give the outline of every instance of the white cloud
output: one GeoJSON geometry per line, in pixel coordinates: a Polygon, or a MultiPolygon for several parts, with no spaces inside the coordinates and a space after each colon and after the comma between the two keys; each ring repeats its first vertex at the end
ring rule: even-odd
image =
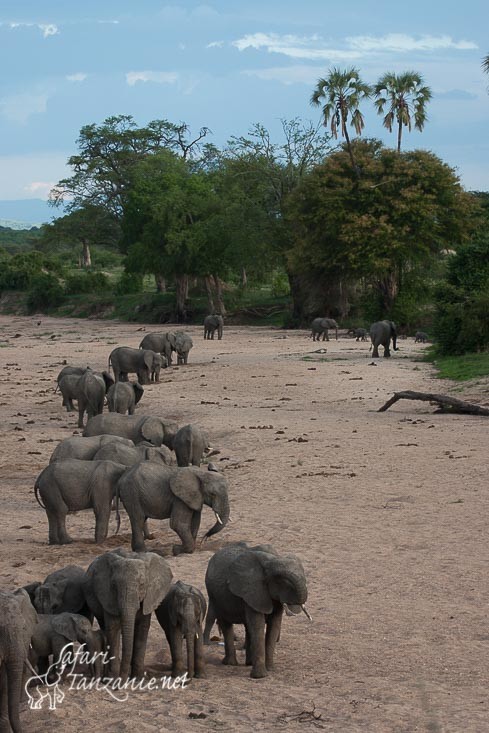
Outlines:
{"type": "Polygon", "coordinates": [[[311,85],[315,83],[323,71],[322,67],[303,65],[246,70],[241,73],[267,81],[276,81],[288,85],[299,83],[311,85]]]}
{"type": "Polygon", "coordinates": [[[28,27],[26,28],[37,27],[42,33],[44,38],[54,35],[59,34],[59,27],[52,23],[44,23],[22,22],[11,22],[7,24],[9,28],[14,29],[28,27]]]}
{"type": "Polygon", "coordinates": [[[23,187],[25,191],[36,195],[46,199],[48,198],[49,193],[56,183],[54,182],[34,181],[23,187]]]}
{"type": "Polygon", "coordinates": [[[205,46],[207,47],[205,48],[220,48],[224,46],[224,41],[213,41],[215,42],[211,42],[205,46]]]}
{"type": "Polygon", "coordinates": [[[41,114],[46,112],[49,95],[45,92],[41,93],[23,93],[6,97],[0,99],[0,115],[11,122],[26,124],[29,118],[35,114],[41,114]]]}
{"type": "Polygon", "coordinates": [[[412,36],[394,33],[382,37],[362,36],[348,37],[346,40],[351,47],[360,51],[387,51],[400,52],[427,51],[427,52],[447,49],[458,50],[473,50],[478,48],[477,44],[466,40],[458,41],[454,41],[449,35],[437,36],[425,35],[421,36],[417,39],[412,36]]]}
{"type": "Polygon", "coordinates": [[[175,83],[178,79],[178,74],[174,72],[146,71],[132,71],[127,73],[126,74],[126,81],[129,86],[133,86],[138,82],[151,82],[160,84],[164,83],[171,84],[175,83]]]}
{"type": "Polygon", "coordinates": [[[87,74],[82,72],[78,72],[70,75],[66,75],[66,80],[73,82],[82,82],[87,78],[87,74]]]}
{"type": "Polygon", "coordinates": [[[100,24],[111,24],[116,25],[120,23],[120,21],[118,20],[98,20],[97,23],[100,24]]]}

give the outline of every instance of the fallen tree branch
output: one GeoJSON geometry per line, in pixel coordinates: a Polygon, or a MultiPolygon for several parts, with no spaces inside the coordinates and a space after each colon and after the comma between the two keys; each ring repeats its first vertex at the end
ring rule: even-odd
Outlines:
{"type": "Polygon", "coordinates": [[[393,397],[386,402],[382,407],[378,409],[379,413],[387,410],[396,402],[401,399],[405,399],[427,401],[440,407],[437,412],[441,412],[457,414],[467,414],[485,416],[489,416],[489,408],[466,402],[450,396],[445,395],[408,391],[395,392],[393,397]]]}

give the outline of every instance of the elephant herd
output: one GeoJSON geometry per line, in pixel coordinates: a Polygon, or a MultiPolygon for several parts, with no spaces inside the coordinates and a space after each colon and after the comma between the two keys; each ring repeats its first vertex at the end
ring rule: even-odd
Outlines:
{"type": "MultiPolygon", "coordinates": [[[[208,459],[214,452],[203,429],[193,423],[180,427],[173,421],[156,415],[133,413],[144,392],[142,385],[159,379],[159,367],[171,363],[172,338],[154,339],[161,334],[147,334],[138,349],[119,347],[108,357],[115,374],[65,365],[57,379],[66,409],[73,409],[72,400],[77,400],[81,423],[85,410],[89,416],[82,435],[65,439],[54,449],[49,462],[34,482],[34,494],[47,516],[49,545],[62,545],[76,541],[67,532],[66,521],[70,513],[91,508],[95,516],[95,543],[101,544],[108,535],[111,510],[115,507],[118,532],[122,506],[127,513],[131,527],[131,549],[121,547],[98,555],[86,569],[71,564],[15,591],[0,591],[0,730],[22,731],[19,710],[23,688],[38,706],[53,684],[62,683],[63,665],[58,661],[65,645],[79,645],[88,652],[86,674],[96,678],[143,678],[146,646],[153,611],[169,645],[173,677],[205,677],[206,669],[204,645],[209,643],[214,622],[224,637],[224,665],[237,665],[233,625],[242,624],[245,629],[245,664],[251,666],[251,678],[263,678],[273,669],[275,648],[280,637],[282,614],[306,613],[307,583],[303,565],[294,554],[281,555],[269,544],[251,546],[242,541],[227,544],[210,557],[205,578],[208,602],[201,590],[181,580],[174,582],[171,564],[157,552],[148,551],[145,541],[153,538],[147,520],[166,519],[181,543],[173,545],[173,555],[195,553],[204,504],[212,509],[215,519],[202,541],[226,528],[231,519],[228,479],[208,459]],[[137,383],[127,382],[129,372],[138,375],[137,383]],[[109,413],[102,413],[105,398],[109,405],[109,413]],[[150,362],[147,351],[160,358],[150,362]]],[[[186,363],[192,343],[187,333],[179,342],[177,333],[174,341],[179,363],[186,363]]],[[[222,321],[205,327],[204,338],[222,337],[222,321]]]]}
{"type": "MultiPolygon", "coordinates": [[[[383,346],[384,352],[384,357],[390,357],[390,347],[391,339],[394,352],[398,350],[396,345],[397,341],[397,329],[396,324],[392,321],[384,320],[373,323],[370,327],[369,332],[363,328],[348,329],[350,330],[346,333],[354,335],[356,341],[366,341],[369,333],[371,342],[371,348],[373,348],[372,357],[377,359],[379,355],[378,350],[379,346],[383,346]]],[[[336,333],[336,341],[338,338],[338,324],[334,319],[326,318],[315,318],[311,325],[311,335],[314,341],[319,341],[322,334],[322,340],[329,340],[328,331],[334,328],[336,333]]],[[[426,338],[417,338],[414,340],[428,340],[426,334],[421,335],[426,338]]]]}

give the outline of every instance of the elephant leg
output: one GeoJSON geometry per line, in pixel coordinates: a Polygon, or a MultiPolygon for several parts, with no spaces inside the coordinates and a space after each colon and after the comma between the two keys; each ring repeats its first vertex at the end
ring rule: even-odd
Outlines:
{"type": "Polygon", "coordinates": [[[46,509],[46,512],[48,520],[48,542],[50,545],[55,544],[61,544],[58,535],[58,525],[56,515],[50,510],[46,509]]]}
{"type": "Polygon", "coordinates": [[[213,604],[211,599],[209,598],[208,608],[206,616],[204,632],[203,637],[204,644],[209,645],[210,643],[210,633],[214,624],[216,619],[216,615],[213,604]]]}
{"type": "Polygon", "coordinates": [[[274,665],[274,657],[275,647],[279,639],[283,614],[283,609],[281,606],[277,611],[273,611],[271,615],[267,619],[265,639],[265,663],[267,670],[272,670],[274,665]]]}
{"type": "Polygon", "coordinates": [[[192,553],[195,548],[195,539],[191,532],[193,511],[182,502],[178,500],[175,500],[172,507],[172,511],[170,519],[170,526],[177,534],[181,540],[182,545],[173,545],[173,554],[178,555],[182,553],[192,553]]]}
{"type": "Polygon", "coordinates": [[[183,637],[181,628],[178,626],[172,626],[168,637],[172,661],[172,676],[174,677],[182,675],[184,673],[185,669],[183,658],[183,637]]]}
{"type": "Polygon", "coordinates": [[[252,666],[251,647],[251,639],[249,631],[245,625],[245,666],[252,666]]]}
{"type": "Polygon", "coordinates": [[[219,623],[221,629],[224,637],[225,653],[222,663],[231,666],[237,666],[238,664],[235,648],[234,639],[234,634],[233,625],[227,622],[221,620],[219,623]]]}
{"type": "Polygon", "coordinates": [[[197,635],[195,639],[194,658],[195,660],[194,665],[194,676],[197,678],[205,678],[206,676],[205,661],[203,643],[203,639],[202,630],[199,626],[197,629],[197,635]]]}
{"type": "Polygon", "coordinates": [[[191,534],[195,542],[200,527],[201,519],[201,512],[195,510],[192,515],[191,522],[191,534]]]}
{"type": "Polygon", "coordinates": [[[139,511],[131,508],[129,515],[132,533],[131,544],[132,550],[137,552],[142,551],[146,551],[146,547],[144,541],[145,536],[144,533],[144,528],[146,520],[143,514],[139,511]]]}
{"type": "Polygon", "coordinates": [[[98,544],[102,543],[107,537],[110,517],[111,502],[107,503],[94,506],[95,518],[95,543],[98,544]]]}
{"type": "Polygon", "coordinates": [[[267,676],[265,661],[265,619],[263,614],[255,611],[248,606],[245,607],[246,627],[249,631],[250,641],[250,653],[252,665],[252,669],[250,675],[253,678],[262,678],[267,676]]]}
{"type": "Polygon", "coordinates": [[[142,678],[144,674],[144,661],[148,636],[151,620],[151,613],[143,614],[140,610],[136,617],[134,636],[132,661],[131,670],[132,677],[142,678]]]}
{"type": "Polygon", "coordinates": [[[85,404],[80,401],[79,399],[78,404],[78,421],[77,426],[80,428],[84,426],[83,419],[84,414],[85,410],[85,404]]]}
{"type": "Polygon", "coordinates": [[[135,410],[135,406],[133,405],[131,405],[128,409],[128,414],[130,415],[134,415],[135,410]]]}
{"type": "Polygon", "coordinates": [[[372,357],[373,358],[379,358],[378,347],[378,345],[374,344],[373,348],[372,357]]]}
{"type": "Polygon", "coordinates": [[[6,667],[5,663],[0,664],[0,731],[9,731],[10,727],[8,716],[8,695],[7,697],[8,689],[6,667]]]}
{"type": "Polygon", "coordinates": [[[388,344],[384,346],[384,358],[389,358],[391,355],[389,347],[389,344],[388,344]]]}
{"type": "Polygon", "coordinates": [[[156,536],[150,531],[148,523],[148,519],[146,518],[144,522],[143,529],[144,539],[152,540],[156,536]]]}
{"type": "Polygon", "coordinates": [[[109,663],[109,676],[118,677],[120,668],[120,631],[121,629],[120,618],[104,612],[104,631],[107,641],[107,647],[109,663]]]}
{"type": "Polygon", "coordinates": [[[46,505],[46,512],[48,517],[49,531],[49,544],[69,544],[73,542],[73,540],[68,534],[66,528],[66,517],[68,513],[68,509],[63,501],[60,507],[59,505],[56,510],[54,510],[46,505]]]}
{"type": "Polygon", "coordinates": [[[73,402],[71,398],[68,398],[66,402],[66,407],[68,412],[70,412],[74,411],[75,408],[74,407],[73,402]]]}

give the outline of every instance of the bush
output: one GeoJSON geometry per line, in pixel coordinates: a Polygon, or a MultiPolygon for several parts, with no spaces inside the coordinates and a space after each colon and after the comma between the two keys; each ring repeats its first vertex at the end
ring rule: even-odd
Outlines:
{"type": "Polygon", "coordinates": [[[472,352],[476,353],[486,350],[489,346],[489,294],[485,291],[467,295],[462,291],[449,284],[439,289],[436,295],[437,305],[433,327],[434,336],[437,342],[437,352],[442,355],[459,355],[472,352]]]}
{"type": "Polygon", "coordinates": [[[98,272],[84,272],[71,275],[66,278],[65,288],[66,294],[79,294],[106,291],[109,287],[109,279],[105,274],[98,272]]]}
{"type": "Polygon", "coordinates": [[[115,295],[121,295],[132,294],[142,292],[143,288],[143,276],[139,274],[133,273],[123,272],[119,280],[115,286],[114,291],[115,295]]]}
{"type": "Polygon", "coordinates": [[[286,272],[278,271],[273,274],[271,286],[271,292],[272,296],[277,297],[281,297],[290,295],[290,286],[288,278],[286,272]]]}
{"type": "Polygon", "coordinates": [[[29,289],[27,295],[27,306],[30,311],[42,311],[59,306],[63,302],[64,296],[63,289],[58,279],[55,275],[48,273],[41,273],[32,277],[29,289]]]}
{"type": "Polygon", "coordinates": [[[22,253],[16,254],[7,258],[2,257],[2,265],[0,273],[0,290],[4,289],[11,290],[26,290],[30,285],[34,277],[40,274],[44,271],[59,271],[59,264],[56,260],[37,251],[32,251],[27,253],[22,253]]]}

